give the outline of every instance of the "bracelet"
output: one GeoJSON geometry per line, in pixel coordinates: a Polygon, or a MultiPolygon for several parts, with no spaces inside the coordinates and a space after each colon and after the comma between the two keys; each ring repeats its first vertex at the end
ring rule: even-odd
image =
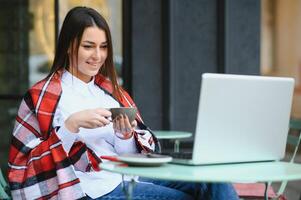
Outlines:
{"type": "Polygon", "coordinates": [[[134,134],[134,131],[133,130],[129,132],[126,132],[122,133],[115,131],[116,136],[121,139],[124,140],[130,139],[134,134]]]}

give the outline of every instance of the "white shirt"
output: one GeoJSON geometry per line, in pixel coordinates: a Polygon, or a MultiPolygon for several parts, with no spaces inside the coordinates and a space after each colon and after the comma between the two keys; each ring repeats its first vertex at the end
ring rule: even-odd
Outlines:
{"type": "MultiPolygon", "coordinates": [[[[63,144],[64,149],[68,153],[75,141],[82,141],[99,156],[104,155],[116,155],[120,153],[133,153],[137,152],[135,141],[133,137],[127,140],[123,140],[117,137],[114,132],[112,123],[104,127],[90,129],[80,128],[79,133],[72,133],[65,128],[64,123],[67,118],[73,113],[87,109],[120,107],[119,103],[95,84],[94,83],[94,79],[88,83],[82,81],[71,74],[67,71],[65,71],[62,76],[61,82],[62,90],[62,94],[60,99],[54,116],[53,125],[55,127],[59,126],[61,127],[57,133],[63,144]]],[[[80,180],[80,184],[84,192],[90,197],[95,198],[105,195],[115,189],[121,182],[121,175],[105,171],[93,172],[85,172],[75,171],[77,176],[80,180]]]]}

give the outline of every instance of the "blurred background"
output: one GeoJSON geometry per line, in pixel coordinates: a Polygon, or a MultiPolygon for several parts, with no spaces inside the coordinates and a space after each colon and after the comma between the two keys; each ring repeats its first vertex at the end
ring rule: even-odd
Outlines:
{"type": "MultiPolygon", "coordinates": [[[[144,117],[145,122],[153,129],[181,130],[194,132],[201,77],[202,73],[207,72],[295,77],[296,82],[293,105],[291,115],[296,118],[301,118],[301,0],[191,0],[187,1],[177,0],[0,0],[0,136],[0,160],[1,168],[6,170],[9,144],[15,116],[23,95],[29,87],[46,76],[52,63],[56,41],[63,20],[68,10],[78,5],[92,7],[100,12],[107,20],[112,32],[114,52],[114,62],[119,75],[119,81],[132,95],[144,117]]],[[[187,140],[185,146],[191,146],[191,140],[187,140]]]]}

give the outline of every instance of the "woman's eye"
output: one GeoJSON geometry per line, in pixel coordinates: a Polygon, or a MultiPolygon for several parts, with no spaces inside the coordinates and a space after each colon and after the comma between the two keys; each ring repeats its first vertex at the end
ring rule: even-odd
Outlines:
{"type": "Polygon", "coordinates": [[[106,49],[107,47],[107,45],[104,45],[99,47],[102,49],[106,49]]]}
{"type": "Polygon", "coordinates": [[[82,46],[86,49],[89,49],[93,47],[89,45],[84,45],[82,46]]]}

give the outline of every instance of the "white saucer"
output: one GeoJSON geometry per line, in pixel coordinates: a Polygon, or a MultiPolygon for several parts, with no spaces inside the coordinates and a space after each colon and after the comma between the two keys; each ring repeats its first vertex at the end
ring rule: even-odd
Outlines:
{"type": "Polygon", "coordinates": [[[129,165],[140,166],[156,166],[164,164],[172,161],[172,157],[163,155],[155,154],[122,154],[124,155],[120,155],[116,158],[120,161],[125,163],[129,165]]]}

